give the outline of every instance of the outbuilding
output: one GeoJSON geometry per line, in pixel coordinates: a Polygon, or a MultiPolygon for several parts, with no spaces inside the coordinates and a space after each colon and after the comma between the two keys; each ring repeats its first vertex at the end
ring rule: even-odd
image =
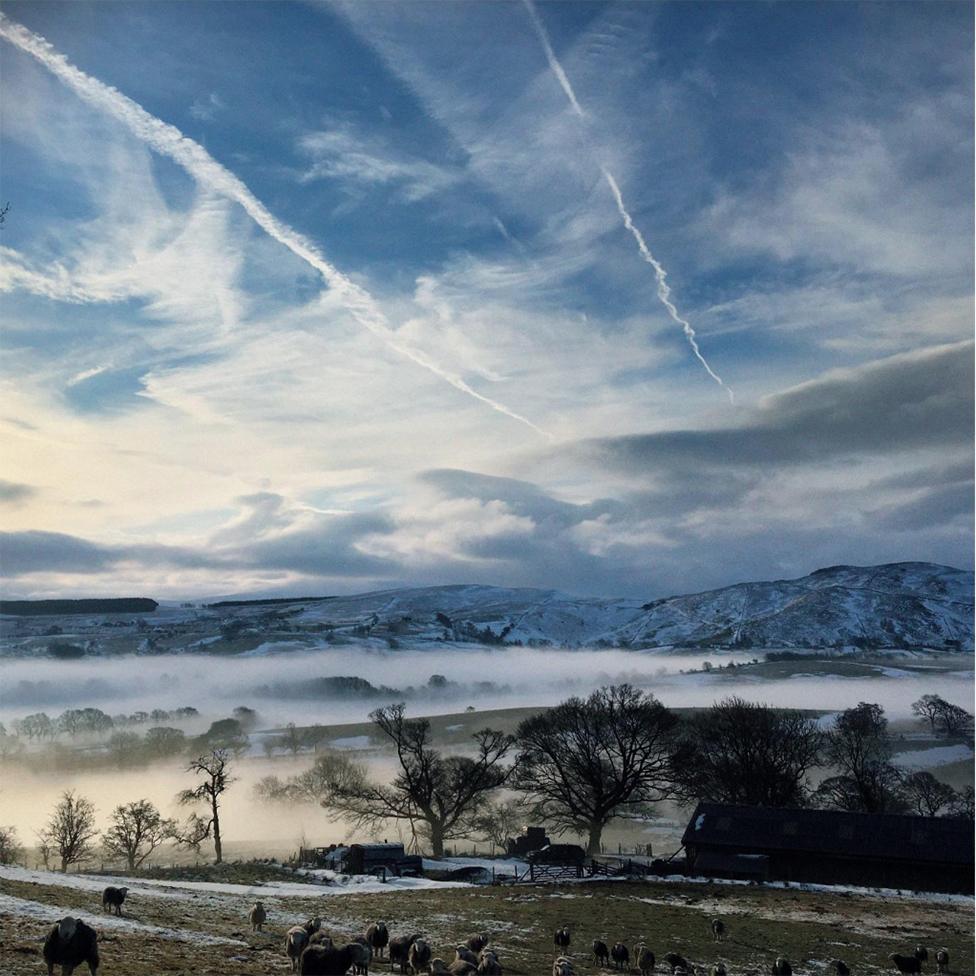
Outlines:
{"type": "Polygon", "coordinates": [[[775,808],[699,803],[682,837],[690,873],[713,877],[834,884],[959,893],[974,893],[974,834],[971,820],[883,814],[872,814],[799,808],[775,808]]]}

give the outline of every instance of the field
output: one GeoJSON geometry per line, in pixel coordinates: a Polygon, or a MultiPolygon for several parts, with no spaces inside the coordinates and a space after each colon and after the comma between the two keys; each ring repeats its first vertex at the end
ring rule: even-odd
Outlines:
{"type": "MultiPolygon", "coordinates": [[[[659,957],[673,949],[703,968],[722,958],[731,974],[766,973],[777,954],[789,957],[797,974],[822,974],[832,959],[844,959],[856,974],[892,972],[887,956],[920,945],[949,948],[952,973],[973,973],[973,899],[961,897],[922,897],[708,883],[627,881],[481,887],[434,886],[405,889],[372,881],[358,887],[312,887],[281,880],[283,872],[266,870],[267,883],[256,884],[254,871],[228,864],[216,883],[131,880],[132,889],[120,923],[100,914],[99,891],[109,878],[31,874],[15,869],[0,869],[0,951],[5,976],[25,976],[43,971],[40,944],[52,921],[70,911],[101,931],[102,976],[132,976],[137,973],[206,976],[260,976],[291,971],[282,950],[284,930],[296,922],[318,913],[339,941],[362,931],[369,920],[386,919],[393,933],[422,932],[438,954],[450,962],[456,942],[479,930],[489,933],[507,973],[516,976],[546,976],[552,963],[552,930],[565,924],[573,931],[572,953],[578,974],[599,973],[588,953],[591,939],[622,940],[632,948],[643,938],[659,957]],[[246,910],[260,896],[270,914],[266,933],[247,932],[246,910]],[[712,917],[723,917],[729,933],[721,944],[713,943],[708,923],[712,917]]],[[[373,971],[387,972],[388,964],[378,961],[373,971]]]]}

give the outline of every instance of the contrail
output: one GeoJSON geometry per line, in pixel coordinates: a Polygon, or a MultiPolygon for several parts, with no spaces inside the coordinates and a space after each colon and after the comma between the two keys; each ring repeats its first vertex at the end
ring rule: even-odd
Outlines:
{"type": "MultiPolygon", "coordinates": [[[[688,321],[681,317],[670,297],[671,291],[666,281],[667,272],[649,249],[640,231],[634,223],[626,207],[619,185],[611,172],[605,165],[601,165],[601,172],[610,188],[625,227],[634,237],[643,260],[653,268],[657,284],[657,296],[675,322],[681,326],[694,354],[711,378],[726,391],[731,403],[735,404],[734,393],[710,366],[702,354],[696,339],[696,333],[688,321]]],[[[585,114],[576,96],[570,80],[555,54],[545,28],[532,0],[522,0],[542,46],[549,66],[564,92],[573,110],[578,117],[585,120],[585,114]]]]}
{"type": "Polygon", "coordinates": [[[112,116],[152,149],[177,163],[202,185],[240,204],[261,229],[318,271],[357,322],[396,352],[445,381],[456,389],[485,404],[497,412],[526,425],[544,437],[552,437],[529,420],[501,403],[474,390],[460,377],[446,370],[400,340],[370,294],[329,263],[310,241],[271,214],[240,179],[218,162],[200,145],[173,126],[152,115],[130,98],[75,67],[45,39],[0,13],[0,36],[37,60],[84,100],[112,116]]]}

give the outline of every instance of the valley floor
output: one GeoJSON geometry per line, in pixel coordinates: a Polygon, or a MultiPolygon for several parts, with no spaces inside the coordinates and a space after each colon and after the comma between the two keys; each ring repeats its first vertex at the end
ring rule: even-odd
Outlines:
{"type": "MultiPolygon", "coordinates": [[[[568,924],[574,936],[570,952],[580,976],[600,972],[588,952],[593,938],[624,942],[633,950],[644,939],[659,957],[672,950],[705,968],[722,958],[731,974],[766,973],[776,955],[788,956],[797,974],[823,974],[832,959],[843,959],[857,975],[891,972],[890,953],[911,951],[917,944],[949,948],[952,974],[974,973],[972,897],[934,896],[669,881],[584,882],[575,884],[474,887],[421,882],[412,885],[368,883],[323,887],[282,880],[278,871],[269,871],[268,883],[254,882],[253,866],[240,874],[248,883],[234,884],[235,868],[229,864],[218,882],[128,880],[131,889],[121,920],[101,913],[99,891],[113,879],[0,868],[0,955],[4,976],[42,973],[41,944],[53,921],[69,913],[80,917],[100,931],[101,976],[132,976],[137,973],[200,976],[264,976],[291,971],[281,947],[286,928],[317,913],[339,942],[361,932],[371,920],[385,919],[394,934],[422,932],[440,957],[453,960],[453,946],[475,932],[488,932],[508,975],[546,976],[551,966],[553,929],[568,924]],[[270,914],[265,933],[251,934],[246,923],[247,909],[259,897],[270,914]],[[709,924],[712,917],[723,917],[728,933],[723,943],[713,943],[709,924]]],[[[389,972],[388,962],[374,960],[373,972],[389,972]]]]}

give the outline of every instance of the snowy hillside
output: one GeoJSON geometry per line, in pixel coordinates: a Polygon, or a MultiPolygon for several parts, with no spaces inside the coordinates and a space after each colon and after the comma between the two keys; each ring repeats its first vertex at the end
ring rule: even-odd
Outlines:
{"type": "Polygon", "coordinates": [[[2,618],[4,654],[49,654],[52,632],[61,648],[74,647],[78,654],[208,652],[228,654],[285,652],[325,644],[360,644],[366,647],[419,647],[454,643],[564,646],[789,648],[850,647],[929,648],[947,650],[973,650],[973,573],[926,563],[900,563],[873,567],[840,566],[822,569],[800,579],[744,583],[712,591],[651,601],[570,597],[553,591],[461,585],[383,591],[344,597],[246,602],[160,608],[153,613],[2,618]]]}

